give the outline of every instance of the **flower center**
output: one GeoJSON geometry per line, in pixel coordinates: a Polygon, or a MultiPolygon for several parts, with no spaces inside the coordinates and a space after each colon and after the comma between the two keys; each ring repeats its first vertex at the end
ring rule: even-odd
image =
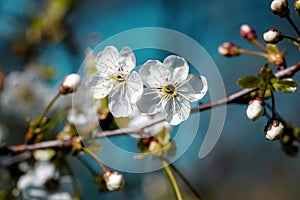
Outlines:
{"type": "Polygon", "coordinates": [[[115,80],[119,82],[124,82],[126,78],[126,75],[122,73],[118,73],[116,76],[112,76],[111,74],[110,79],[111,79],[115,80]]]}
{"type": "Polygon", "coordinates": [[[172,85],[166,85],[168,86],[163,86],[162,90],[164,90],[162,91],[170,95],[176,95],[176,91],[174,86],[172,85]]]}

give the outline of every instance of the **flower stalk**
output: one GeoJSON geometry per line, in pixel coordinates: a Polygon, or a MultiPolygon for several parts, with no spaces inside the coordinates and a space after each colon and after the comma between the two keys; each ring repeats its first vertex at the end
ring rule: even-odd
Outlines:
{"type": "Polygon", "coordinates": [[[174,192],[177,200],[181,200],[183,199],[177,183],[174,176],[169,167],[167,162],[163,160],[161,161],[165,171],[167,175],[174,192]]]}
{"type": "Polygon", "coordinates": [[[57,101],[61,94],[60,92],[58,93],[57,93],[49,103],[45,109],[37,119],[35,122],[34,120],[32,126],[34,127],[38,127],[38,126],[41,122],[42,120],[46,115],[52,107],[56,101],[57,101]]]}
{"type": "Polygon", "coordinates": [[[91,150],[86,147],[83,147],[83,151],[93,158],[98,164],[102,170],[104,174],[109,171],[101,161],[91,150]]]}

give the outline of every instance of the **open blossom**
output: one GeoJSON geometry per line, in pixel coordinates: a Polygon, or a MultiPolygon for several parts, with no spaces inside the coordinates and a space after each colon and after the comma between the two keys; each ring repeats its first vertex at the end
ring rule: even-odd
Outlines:
{"type": "Polygon", "coordinates": [[[206,78],[202,76],[194,75],[188,75],[189,67],[186,61],[179,56],[171,55],[166,58],[162,63],[157,60],[149,60],[140,68],[139,72],[144,82],[147,87],[144,91],[144,93],[140,100],[137,102],[137,106],[142,113],[153,114],[160,112],[162,112],[167,121],[172,125],[176,125],[187,119],[190,113],[190,103],[201,99],[206,93],[208,88],[206,78]]]}
{"type": "Polygon", "coordinates": [[[132,109],[132,104],[138,100],[142,94],[143,90],[143,85],[142,80],[138,73],[134,71],[132,71],[135,66],[136,62],[135,56],[132,51],[129,47],[125,47],[119,52],[114,46],[108,46],[96,56],[96,65],[97,71],[87,80],[86,85],[89,89],[92,96],[96,99],[105,98],[108,94],[109,98],[109,102],[108,106],[110,111],[114,117],[127,117],[131,113],[132,109]]]}

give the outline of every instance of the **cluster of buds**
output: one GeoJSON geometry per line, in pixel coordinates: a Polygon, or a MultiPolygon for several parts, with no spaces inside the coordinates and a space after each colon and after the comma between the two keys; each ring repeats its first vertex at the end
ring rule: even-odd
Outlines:
{"type": "Polygon", "coordinates": [[[78,74],[69,74],[71,75],[67,75],[63,80],[59,88],[60,93],[64,95],[67,94],[75,92],[79,86],[81,78],[80,77],[78,74]]]}
{"type": "Polygon", "coordinates": [[[221,55],[228,57],[231,57],[240,55],[241,51],[240,53],[240,48],[233,44],[234,43],[228,42],[227,42],[223,43],[223,44],[219,46],[218,51],[221,55]]]}
{"type": "Polygon", "coordinates": [[[269,30],[263,34],[263,38],[266,43],[276,44],[283,39],[283,37],[280,31],[277,30],[273,28],[269,30]]]}
{"type": "Polygon", "coordinates": [[[271,7],[272,12],[275,14],[280,16],[281,17],[288,17],[290,12],[290,11],[288,7],[288,2],[285,0],[273,0],[270,7],[271,7]]]}
{"type": "MultiPolygon", "coordinates": [[[[282,122],[277,118],[276,117],[272,117],[272,118],[268,120],[267,125],[266,125],[264,130],[266,139],[274,141],[280,139],[281,136],[284,130],[284,126],[282,122]]],[[[260,118],[264,115],[265,115],[265,105],[264,101],[260,98],[257,97],[257,98],[250,100],[250,101],[246,110],[246,114],[249,119],[253,121],[254,121],[260,118]]]]}

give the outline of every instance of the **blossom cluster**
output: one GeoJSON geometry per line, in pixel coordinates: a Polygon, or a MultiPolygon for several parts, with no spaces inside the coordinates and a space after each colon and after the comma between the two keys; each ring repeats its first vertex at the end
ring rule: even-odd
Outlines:
{"type": "Polygon", "coordinates": [[[100,99],[108,96],[108,108],[114,117],[128,117],[136,105],[141,113],[151,115],[159,113],[163,115],[166,120],[172,125],[177,125],[188,118],[190,113],[191,107],[190,102],[194,102],[200,100],[206,94],[208,87],[207,82],[205,77],[201,75],[189,75],[189,67],[187,62],[184,58],[175,55],[171,55],[165,58],[163,62],[156,60],[149,60],[141,66],[138,71],[133,71],[136,66],[136,59],[134,54],[129,47],[124,47],[120,52],[113,46],[108,46],[96,56],[95,61],[97,71],[88,78],[86,85],[94,99],[100,99]]]}

